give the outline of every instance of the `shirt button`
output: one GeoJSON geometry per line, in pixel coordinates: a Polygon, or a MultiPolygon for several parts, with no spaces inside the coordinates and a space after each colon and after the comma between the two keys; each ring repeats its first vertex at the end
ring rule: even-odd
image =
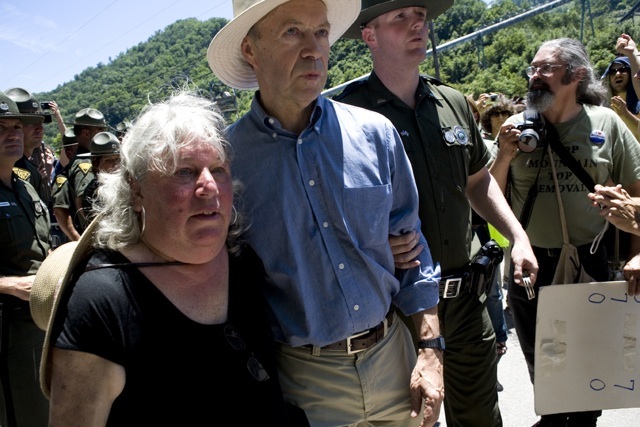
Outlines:
{"type": "Polygon", "coordinates": [[[326,228],[328,227],[328,222],[323,222],[323,227],[326,228]]]}
{"type": "Polygon", "coordinates": [[[277,133],[273,132],[272,135],[272,136],[275,140],[277,136],[277,133]]]}
{"type": "Polygon", "coordinates": [[[342,263],[341,262],[338,266],[340,270],[343,270],[345,267],[346,266],[342,263]]]}
{"type": "Polygon", "coordinates": [[[303,140],[302,139],[298,139],[297,142],[298,144],[302,144],[303,142],[303,140]]]}
{"type": "Polygon", "coordinates": [[[275,122],[276,121],[272,118],[269,118],[268,120],[270,124],[274,124],[275,122]]]}
{"type": "Polygon", "coordinates": [[[355,305],[354,308],[355,311],[358,311],[359,309],[359,305],[355,305]]]}
{"type": "Polygon", "coordinates": [[[309,183],[310,186],[314,186],[315,185],[315,181],[314,180],[310,180],[309,183]]]}

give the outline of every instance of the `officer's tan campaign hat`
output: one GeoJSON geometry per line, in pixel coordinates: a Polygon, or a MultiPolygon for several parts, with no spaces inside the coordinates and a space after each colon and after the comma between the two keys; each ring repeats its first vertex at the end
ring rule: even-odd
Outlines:
{"type": "MultiPolygon", "coordinates": [[[[25,123],[33,123],[34,117],[30,114],[21,113],[15,101],[8,96],[4,92],[0,92],[0,119],[18,119],[25,123]]],[[[38,122],[42,122],[41,118],[38,122]]]]}
{"type": "Polygon", "coordinates": [[[343,38],[357,39],[361,39],[361,30],[370,21],[379,16],[391,11],[412,6],[423,7],[427,8],[427,19],[432,20],[450,8],[453,4],[454,0],[424,0],[420,1],[412,0],[362,0],[362,6],[361,13],[351,26],[343,33],[343,38]]]}

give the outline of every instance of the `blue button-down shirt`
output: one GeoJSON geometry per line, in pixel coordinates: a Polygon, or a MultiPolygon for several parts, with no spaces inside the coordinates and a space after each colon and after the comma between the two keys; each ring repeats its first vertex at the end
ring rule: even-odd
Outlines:
{"type": "Polygon", "coordinates": [[[417,191],[411,168],[398,134],[392,124],[382,115],[319,97],[307,128],[298,136],[284,129],[276,119],[268,115],[259,104],[257,92],[249,112],[228,129],[228,138],[233,148],[232,174],[244,184],[240,205],[251,224],[245,238],[263,261],[271,282],[265,291],[273,317],[275,338],[294,346],[309,344],[323,346],[379,324],[393,303],[408,315],[433,307],[438,303],[439,266],[434,266],[425,238],[420,234],[425,249],[420,255],[421,267],[396,272],[387,236],[420,229],[417,191]]]}

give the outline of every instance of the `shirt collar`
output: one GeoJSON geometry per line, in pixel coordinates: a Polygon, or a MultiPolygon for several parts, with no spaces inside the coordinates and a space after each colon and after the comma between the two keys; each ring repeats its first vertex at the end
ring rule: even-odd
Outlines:
{"type": "MultiPolygon", "coordinates": [[[[369,90],[368,94],[371,105],[374,108],[386,103],[395,101],[396,100],[401,102],[395,95],[386,88],[374,71],[372,71],[367,82],[369,90]]],[[[417,101],[420,102],[423,98],[430,97],[436,99],[442,99],[442,97],[433,92],[427,84],[425,77],[421,76],[419,82],[416,92],[417,101]]]]}
{"type": "MultiPolygon", "coordinates": [[[[260,92],[256,90],[251,106],[251,114],[258,126],[262,127],[264,131],[270,132],[287,133],[291,133],[284,129],[283,129],[278,119],[266,113],[259,101],[260,92]]],[[[327,99],[320,95],[319,95],[315,102],[315,105],[311,114],[310,120],[307,128],[311,128],[318,134],[322,125],[323,116],[323,112],[326,107],[327,99]]]]}

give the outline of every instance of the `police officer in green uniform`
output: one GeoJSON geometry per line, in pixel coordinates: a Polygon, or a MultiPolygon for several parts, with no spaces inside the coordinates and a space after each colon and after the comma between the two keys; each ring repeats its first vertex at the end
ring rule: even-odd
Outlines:
{"type": "Polygon", "coordinates": [[[81,231],[81,226],[76,213],[78,209],[75,199],[72,195],[69,186],[68,178],[69,170],[76,155],[78,146],[76,137],[72,129],[67,129],[62,137],[63,149],[70,162],[56,176],[52,184],[52,208],[57,225],[63,233],[65,241],[75,241],[79,240],[81,231]]]}
{"type": "Polygon", "coordinates": [[[85,216],[90,222],[94,217],[93,208],[93,202],[96,198],[97,192],[99,186],[98,175],[103,172],[109,173],[114,171],[120,165],[120,141],[117,136],[109,132],[100,132],[93,137],[91,144],[91,149],[90,153],[79,154],[78,157],[91,159],[94,177],[85,189],[81,199],[83,212],[85,216]]]}
{"type": "Polygon", "coordinates": [[[1,312],[0,349],[0,426],[41,427],[47,425],[48,415],[48,402],[40,390],[38,368],[45,333],[37,327],[31,318],[28,301],[32,284],[38,268],[49,252],[50,246],[48,209],[36,191],[29,183],[20,179],[13,171],[14,163],[23,156],[23,121],[29,122],[34,119],[34,115],[20,113],[16,103],[0,91],[0,286],[0,308],[1,312]]]}
{"type": "Polygon", "coordinates": [[[44,201],[48,204],[50,199],[50,192],[47,180],[43,178],[38,168],[30,159],[33,153],[36,148],[42,146],[43,136],[43,123],[51,122],[51,115],[45,115],[40,103],[28,90],[21,88],[9,88],[4,93],[15,102],[19,111],[31,115],[23,125],[24,141],[24,150],[23,155],[16,163],[14,167],[14,171],[19,178],[30,183],[38,192],[40,199],[44,201]]]}
{"type": "Polygon", "coordinates": [[[361,15],[343,37],[363,39],[372,53],[373,71],[367,80],[354,83],[347,87],[337,100],[379,112],[392,121],[402,138],[405,149],[412,164],[419,194],[419,210],[422,228],[434,260],[439,262],[442,270],[441,297],[438,307],[441,331],[447,345],[443,355],[446,421],[448,426],[498,427],[502,425],[497,392],[497,371],[495,334],[486,309],[486,294],[473,288],[469,273],[471,238],[471,207],[513,242],[512,259],[520,281],[525,269],[535,278],[537,264],[526,234],[513,214],[500,189],[485,167],[490,157],[464,95],[433,78],[419,75],[419,64],[425,59],[428,37],[427,19],[433,19],[451,6],[453,0],[385,0],[363,0],[361,15]]]}
{"type": "MultiPolygon", "coordinates": [[[[91,108],[84,108],[76,113],[73,125],[73,131],[77,139],[78,147],[76,158],[72,161],[68,175],[70,197],[74,202],[76,207],[82,207],[81,199],[85,189],[94,177],[91,160],[87,158],[78,157],[79,154],[90,153],[90,146],[92,139],[96,134],[107,130],[107,125],[103,114],[98,110],[91,108]]],[[[87,218],[84,215],[82,209],[77,210],[81,233],[88,224],[87,218]]]]}

